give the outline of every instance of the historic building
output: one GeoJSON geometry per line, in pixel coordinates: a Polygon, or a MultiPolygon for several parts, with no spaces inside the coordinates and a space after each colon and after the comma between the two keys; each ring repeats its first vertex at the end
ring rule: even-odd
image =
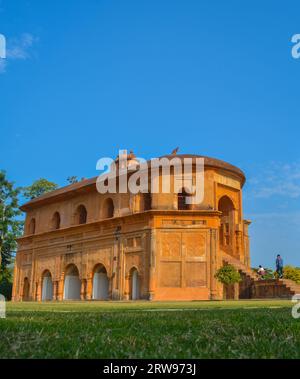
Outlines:
{"type": "MultiPolygon", "coordinates": [[[[233,262],[251,280],[248,227],[250,222],[243,219],[242,193],[245,177],[241,170],[231,164],[212,158],[204,157],[204,201],[197,205],[186,204],[186,199],[189,195],[184,187],[179,193],[128,193],[100,194],[96,187],[96,178],[81,181],[46,194],[30,201],[21,207],[26,214],[24,235],[19,239],[14,276],[13,301],[25,300],[106,299],[192,300],[223,299],[223,287],[215,278],[215,272],[225,262],[233,262]]],[[[175,153],[164,157],[170,160],[175,156],[181,160],[187,157],[197,159],[198,155],[179,155],[175,153]]],[[[247,280],[240,285],[240,294],[247,289],[247,280]]],[[[176,174],[171,170],[171,182],[176,180],[176,174]]],[[[136,157],[131,152],[128,162],[136,157]]],[[[128,179],[135,170],[128,172],[128,179]]]]}

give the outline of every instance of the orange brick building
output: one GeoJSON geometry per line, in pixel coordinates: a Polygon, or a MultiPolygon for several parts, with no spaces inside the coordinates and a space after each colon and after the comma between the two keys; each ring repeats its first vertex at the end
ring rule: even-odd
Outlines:
{"type": "MultiPolygon", "coordinates": [[[[242,190],[245,180],[243,172],[235,166],[216,159],[204,157],[204,201],[198,205],[187,205],[184,200],[187,195],[184,189],[179,193],[128,193],[100,194],[96,187],[96,178],[81,181],[46,194],[28,202],[21,207],[26,214],[24,235],[18,240],[18,248],[15,267],[13,291],[13,301],[32,300],[36,301],[49,300],[80,299],[84,300],[97,299],[133,300],[137,299],[160,300],[202,300],[223,298],[223,287],[214,277],[216,271],[226,261],[234,263],[247,272],[250,266],[248,227],[249,221],[244,220],[242,205],[242,190]]],[[[181,160],[187,157],[194,159],[201,156],[191,155],[176,155],[181,160]]],[[[175,174],[171,169],[171,178],[174,184],[175,174]]],[[[174,155],[168,155],[164,158],[173,159],[174,155]]]]}

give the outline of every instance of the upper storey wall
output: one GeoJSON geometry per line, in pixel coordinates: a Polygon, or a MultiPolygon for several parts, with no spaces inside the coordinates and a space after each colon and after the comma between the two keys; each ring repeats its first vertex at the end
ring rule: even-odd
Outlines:
{"type": "MultiPolygon", "coordinates": [[[[168,194],[161,193],[151,194],[151,199],[147,198],[147,194],[141,194],[133,195],[128,193],[122,194],[99,194],[96,189],[96,185],[92,186],[87,192],[78,193],[74,193],[65,197],[65,199],[56,200],[54,199],[46,204],[33,207],[27,211],[25,226],[25,235],[36,234],[46,232],[56,228],[52,219],[57,212],[59,215],[59,228],[66,228],[80,223],[77,210],[80,206],[84,206],[86,210],[86,223],[99,221],[106,218],[120,216],[143,211],[148,209],[167,210],[178,210],[178,194],[173,191],[174,179],[171,175],[171,188],[172,192],[168,194]],[[34,218],[35,222],[33,231],[31,223],[34,218]]],[[[232,201],[236,210],[237,222],[242,219],[242,200],[241,189],[244,181],[238,176],[225,170],[207,167],[209,168],[205,168],[204,186],[204,200],[202,204],[196,205],[189,209],[200,210],[214,209],[218,211],[218,202],[222,196],[228,196],[232,201]]],[[[195,185],[195,175],[193,180],[195,185]]]]}

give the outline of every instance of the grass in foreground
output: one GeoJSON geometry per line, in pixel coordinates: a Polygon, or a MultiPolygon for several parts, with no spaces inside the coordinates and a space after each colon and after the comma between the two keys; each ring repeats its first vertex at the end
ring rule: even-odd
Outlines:
{"type": "Polygon", "coordinates": [[[0,319],[0,358],[300,358],[300,320],[293,319],[291,315],[291,301],[264,301],[191,302],[94,302],[32,303],[7,303],[7,319],[0,319]]]}

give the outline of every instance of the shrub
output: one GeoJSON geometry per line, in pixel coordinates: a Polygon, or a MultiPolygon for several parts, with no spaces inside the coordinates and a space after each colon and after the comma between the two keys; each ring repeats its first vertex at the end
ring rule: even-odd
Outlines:
{"type": "Polygon", "coordinates": [[[298,284],[300,284],[300,269],[293,266],[285,266],[283,270],[283,276],[285,279],[289,279],[294,281],[298,284]]]}
{"type": "Polygon", "coordinates": [[[222,283],[227,285],[237,283],[241,281],[241,277],[239,272],[237,271],[235,267],[229,264],[227,264],[223,266],[216,272],[215,277],[216,278],[222,283]]]}

